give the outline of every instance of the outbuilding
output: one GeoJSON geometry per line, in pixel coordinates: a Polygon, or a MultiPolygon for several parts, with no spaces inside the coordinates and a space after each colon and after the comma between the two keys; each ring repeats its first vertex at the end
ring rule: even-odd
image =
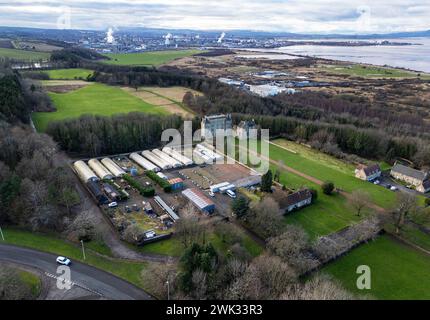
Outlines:
{"type": "Polygon", "coordinates": [[[95,173],[91,170],[85,162],[80,160],[81,161],[76,161],[74,164],[74,168],[80,179],[85,183],[89,181],[98,181],[99,179],[95,173]]]}
{"type": "Polygon", "coordinates": [[[183,191],[182,190],[182,194],[194,204],[199,210],[208,214],[212,214],[215,210],[215,206],[214,202],[197,189],[194,188],[190,188],[183,191]]]}
{"type": "Polygon", "coordinates": [[[175,178],[168,180],[168,181],[171,186],[172,190],[173,191],[179,190],[183,189],[184,183],[184,181],[180,178],[175,178]]]}
{"type": "Polygon", "coordinates": [[[126,172],[113,161],[113,160],[109,158],[105,158],[101,160],[101,163],[116,177],[120,177],[126,174],[126,172]]]}
{"type": "Polygon", "coordinates": [[[91,169],[92,169],[101,180],[109,179],[109,180],[113,178],[113,176],[111,172],[109,172],[107,168],[101,164],[99,160],[95,159],[92,159],[88,161],[88,164],[91,169]]]}

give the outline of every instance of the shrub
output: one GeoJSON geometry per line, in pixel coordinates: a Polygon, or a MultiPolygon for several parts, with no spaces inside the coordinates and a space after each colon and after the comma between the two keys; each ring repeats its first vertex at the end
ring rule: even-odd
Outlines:
{"type": "Polygon", "coordinates": [[[324,182],[321,186],[323,193],[327,195],[331,195],[332,194],[334,190],[334,186],[333,182],[327,181],[328,182],[324,182]]]}
{"type": "Polygon", "coordinates": [[[123,178],[125,180],[133,187],[138,190],[141,195],[145,197],[151,197],[155,195],[155,191],[153,187],[145,187],[143,186],[137,181],[128,175],[124,175],[123,178]]]}
{"type": "Polygon", "coordinates": [[[172,189],[170,183],[164,179],[158,176],[155,172],[151,171],[146,171],[146,175],[152,180],[157,183],[160,187],[162,187],[164,191],[168,193],[172,191],[172,189]]]}

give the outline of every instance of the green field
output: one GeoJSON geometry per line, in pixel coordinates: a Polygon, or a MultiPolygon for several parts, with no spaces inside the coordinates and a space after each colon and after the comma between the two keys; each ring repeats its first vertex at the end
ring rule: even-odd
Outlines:
{"type": "Polygon", "coordinates": [[[0,48],[0,59],[3,58],[7,58],[15,60],[24,61],[28,62],[33,61],[35,62],[43,60],[47,60],[50,58],[50,54],[45,52],[40,52],[30,51],[20,50],[14,49],[0,48]]]}
{"type": "Polygon", "coordinates": [[[140,53],[118,54],[106,54],[112,60],[105,61],[105,63],[117,65],[155,66],[158,66],[172,61],[176,59],[185,57],[200,53],[204,52],[200,50],[169,50],[165,51],[160,51],[140,53]]]}
{"type": "Polygon", "coordinates": [[[67,93],[48,93],[58,111],[54,112],[42,112],[34,113],[32,118],[38,131],[42,132],[46,130],[49,122],[79,117],[84,114],[94,114],[108,116],[120,113],[141,112],[161,115],[168,114],[168,112],[155,106],[146,103],[140,99],[129,94],[120,88],[96,83],[67,93]]]}
{"type": "Polygon", "coordinates": [[[430,299],[430,279],[429,275],[430,265],[430,257],[400,243],[388,236],[382,236],[372,242],[361,246],[353,250],[345,256],[326,266],[323,271],[332,275],[340,281],[350,291],[357,294],[366,294],[379,299],[430,299]],[[371,290],[357,290],[356,285],[357,275],[356,270],[359,265],[368,265],[371,269],[371,290]]]}
{"type": "Polygon", "coordinates": [[[88,76],[92,75],[94,71],[86,69],[75,68],[73,69],[58,69],[45,71],[49,76],[51,80],[72,80],[77,79],[86,80],[88,76]]]}
{"type": "MultiPolygon", "coordinates": [[[[60,255],[64,255],[73,260],[80,261],[92,266],[96,267],[116,275],[143,288],[144,288],[140,274],[146,265],[145,263],[131,262],[110,258],[106,258],[96,254],[90,250],[86,250],[86,261],[83,260],[82,253],[80,246],[74,245],[63,240],[49,235],[36,233],[14,229],[3,229],[6,244],[7,243],[17,245],[60,255]]],[[[93,248],[98,246],[92,246],[93,248]]],[[[99,252],[102,254],[105,252],[99,252]]],[[[91,246],[90,244],[87,249],[91,246]]]]}
{"type": "MultiPolygon", "coordinates": [[[[417,78],[419,73],[398,69],[373,66],[369,66],[356,64],[349,66],[343,66],[337,65],[326,67],[324,67],[324,70],[331,73],[338,74],[354,76],[366,78],[417,78]]],[[[423,79],[430,79],[430,75],[428,74],[422,73],[420,77],[423,79]]]]}
{"type": "Polygon", "coordinates": [[[380,186],[355,178],[354,174],[355,166],[339,160],[333,157],[324,154],[316,150],[311,149],[283,139],[271,141],[277,145],[270,144],[270,158],[276,161],[280,160],[286,165],[308,175],[316,178],[322,181],[330,181],[334,182],[335,186],[347,192],[351,192],[355,190],[364,190],[370,195],[373,202],[381,207],[388,208],[392,207],[396,197],[395,193],[380,186]],[[295,153],[288,151],[289,150],[294,151],[295,153]]]}
{"type": "MultiPolygon", "coordinates": [[[[180,257],[184,250],[183,244],[177,238],[173,237],[170,239],[153,243],[151,243],[139,248],[140,252],[159,254],[180,257]]],[[[263,248],[258,244],[250,237],[242,231],[238,230],[241,235],[241,242],[242,246],[246,249],[251,256],[255,257],[262,253],[263,248]]],[[[214,233],[210,233],[208,236],[208,241],[212,243],[215,248],[221,253],[226,254],[230,247],[225,243],[214,233]]]]}

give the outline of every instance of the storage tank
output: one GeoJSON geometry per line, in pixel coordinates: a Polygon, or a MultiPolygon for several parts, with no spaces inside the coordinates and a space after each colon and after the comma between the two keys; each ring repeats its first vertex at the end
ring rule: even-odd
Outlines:
{"type": "Polygon", "coordinates": [[[162,159],[166,161],[172,165],[172,167],[177,168],[179,168],[183,166],[182,163],[171,157],[166,153],[165,153],[158,149],[154,149],[152,152],[158,156],[162,159]]]}
{"type": "Polygon", "coordinates": [[[162,151],[164,152],[173,158],[179,161],[185,165],[186,166],[192,165],[194,162],[190,159],[186,157],[179,152],[169,147],[164,147],[162,151]]]}
{"type": "Polygon", "coordinates": [[[92,171],[84,161],[77,161],[74,163],[74,167],[78,175],[83,182],[86,183],[89,181],[98,181],[99,179],[96,174],[92,171]]]}
{"type": "Polygon", "coordinates": [[[139,165],[146,170],[157,172],[160,171],[160,168],[159,168],[151,162],[136,153],[132,153],[129,157],[131,159],[139,165]]]}
{"type": "Polygon", "coordinates": [[[142,154],[145,158],[152,162],[163,170],[164,170],[172,168],[172,165],[167,162],[156,155],[152,152],[148,150],[144,151],[143,150],[142,154]]]}
{"type": "Polygon", "coordinates": [[[111,179],[114,177],[113,176],[107,169],[107,168],[102,165],[99,160],[95,159],[92,159],[88,161],[88,163],[89,167],[94,171],[99,178],[103,180],[106,179],[111,179]]]}
{"type": "Polygon", "coordinates": [[[101,163],[116,177],[120,177],[126,174],[126,172],[115,163],[112,159],[108,158],[105,158],[101,160],[101,163]]]}

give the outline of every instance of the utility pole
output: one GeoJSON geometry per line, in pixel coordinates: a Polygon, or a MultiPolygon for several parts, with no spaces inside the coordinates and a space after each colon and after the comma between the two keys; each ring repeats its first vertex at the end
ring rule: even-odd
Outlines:
{"type": "Polygon", "coordinates": [[[81,240],[82,250],[84,260],[86,260],[86,258],[84,244],[83,240],[81,240]]]}
{"type": "Polygon", "coordinates": [[[167,296],[168,296],[167,300],[170,300],[170,287],[168,279],[166,282],[167,288],[167,296]]]}
{"type": "Polygon", "coordinates": [[[2,229],[1,228],[0,226],[0,234],[3,241],[5,241],[2,229]]]}

